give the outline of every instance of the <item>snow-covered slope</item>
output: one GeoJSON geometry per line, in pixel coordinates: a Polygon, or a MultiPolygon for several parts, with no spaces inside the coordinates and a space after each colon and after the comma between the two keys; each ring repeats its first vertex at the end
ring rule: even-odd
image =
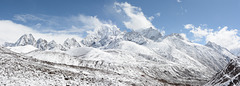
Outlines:
{"type": "MultiPolygon", "coordinates": [[[[111,85],[119,85],[124,86],[135,85],[139,86],[140,85],[152,85],[150,86],[157,85],[188,85],[177,81],[173,82],[169,82],[164,79],[171,77],[167,77],[171,72],[163,72],[166,70],[161,70],[169,67],[167,65],[157,66],[153,68],[148,68],[154,66],[151,63],[147,64],[140,64],[137,66],[125,64],[118,65],[110,63],[103,61],[79,60],[75,60],[76,64],[68,65],[72,64],[68,62],[69,64],[54,63],[50,61],[45,61],[23,56],[23,55],[15,53],[7,49],[1,47],[0,50],[0,70],[0,84],[3,85],[60,85],[60,86],[64,85],[68,85],[72,86],[79,85],[87,86],[98,85],[102,86],[111,85]],[[161,76],[166,78],[160,79],[156,78],[161,76]],[[163,74],[157,74],[158,72],[163,74]]],[[[195,82],[200,80],[191,80],[195,82]]],[[[183,72],[179,71],[179,73],[183,74],[183,72]]],[[[52,55],[59,55],[56,53],[52,55]]],[[[179,69],[177,70],[185,70],[184,69],[179,69]]],[[[43,50],[39,52],[44,52],[43,50]]],[[[198,82],[193,84],[198,84],[198,82]]],[[[50,55],[51,53],[47,54],[50,55]]],[[[168,69],[171,70],[173,69],[168,69]]],[[[171,78],[174,79],[176,78],[171,78]]]]}
{"type": "Polygon", "coordinates": [[[31,45],[25,45],[27,46],[22,46],[10,47],[6,47],[12,51],[19,53],[26,53],[39,49],[31,45]]]}
{"type": "Polygon", "coordinates": [[[240,86],[240,58],[236,58],[236,59],[231,60],[229,64],[228,62],[228,65],[222,70],[215,75],[214,76],[206,85],[207,86],[211,86],[209,85],[214,86],[240,86]]]}
{"type": "MultiPolygon", "coordinates": [[[[59,64],[64,65],[64,67],[60,66],[61,69],[66,70],[72,69],[70,71],[76,72],[76,70],[81,70],[82,72],[77,71],[77,73],[87,72],[86,75],[91,75],[92,80],[98,79],[100,77],[109,81],[107,82],[101,81],[102,85],[110,85],[106,83],[112,83],[115,85],[184,85],[202,85],[206,83],[214,74],[223,69],[226,64],[232,59],[237,58],[224,48],[223,48],[212,43],[208,43],[206,46],[190,42],[184,34],[173,34],[163,37],[162,36],[159,31],[151,28],[142,31],[122,32],[116,26],[106,25],[102,25],[102,26],[89,33],[86,38],[81,41],[84,46],[80,46],[76,39],[67,39],[62,47],[54,42],[55,41],[48,42],[43,39],[39,39],[36,43],[36,47],[41,50],[35,50],[25,54],[26,58],[33,59],[49,63],[56,65],[59,64]],[[55,49],[60,49],[60,51],[56,51],[55,49]]],[[[98,84],[91,82],[87,82],[96,85],[98,84]]]]}
{"type": "Polygon", "coordinates": [[[223,47],[221,47],[221,46],[209,41],[206,45],[208,47],[212,48],[221,54],[225,55],[227,60],[230,61],[232,59],[236,58],[236,56],[232,54],[229,50],[223,47]]]}
{"type": "MultiPolygon", "coordinates": [[[[72,65],[58,64],[46,61],[43,61],[28,57],[23,56],[20,54],[15,53],[7,49],[1,47],[0,50],[0,59],[1,57],[0,64],[0,78],[0,83],[1,85],[12,86],[24,86],[28,85],[33,86],[49,86],[53,85],[62,86],[64,85],[69,86],[74,86],[79,85],[86,86],[99,85],[97,86],[118,85],[124,86],[135,85],[159,85],[163,84],[154,79],[141,77],[125,75],[126,74],[120,74],[110,70],[107,70],[103,68],[99,69],[95,69],[87,66],[76,66],[72,65]]],[[[88,61],[84,63],[85,64],[87,63],[91,66],[97,65],[103,67],[108,65],[106,64],[102,64],[94,62],[88,61]]],[[[79,65],[84,64],[80,60],[79,65]]]]}

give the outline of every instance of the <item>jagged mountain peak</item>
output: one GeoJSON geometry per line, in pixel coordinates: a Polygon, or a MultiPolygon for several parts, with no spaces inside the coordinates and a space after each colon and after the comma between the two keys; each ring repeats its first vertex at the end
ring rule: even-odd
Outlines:
{"type": "Polygon", "coordinates": [[[131,41],[141,45],[146,43],[146,40],[140,33],[133,31],[129,32],[128,32],[123,36],[124,40],[131,41]]]}
{"type": "Polygon", "coordinates": [[[69,38],[65,40],[63,46],[68,49],[75,47],[82,47],[80,45],[75,38],[71,38],[70,40],[69,38]]]}
{"type": "Polygon", "coordinates": [[[48,44],[47,40],[40,38],[39,38],[36,43],[36,47],[40,49],[41,50],[46,50],[47,48],[47,42],[48,44]]]}
{"type": "Polygon", "coordinates": [[[50,50],[58,50],[56,51],[60,50],[65,51],[67,50],[60,44],[58,44],[53,40],[51,41],[47,44],[47,49],[50,50]]]}
{"type": "Polygon", "coordinates": [[[144,36],[145,37],[152,40],[157,41],[160,37],[161,39],[162,35],[161,32],[156,29],[155,29],[151,27],[149,28],[135,31],[137,32],[144,36]]]}
{"type": "Polygon", "coordinates": [[[119,28],[118,28],[114,25],[103,24],[101,27],[94,29],[94,31],[92,31],[88,32],[88,34],[86,38],[82,40],[82,44],[83,44],[89,47],[99,47],[107,45],[112,41],[113,41],[123,38],[121,37],[123,33],[124,32],[121,32],[119,28]]]}
{"type": "Polygon", "coordinates": [[[15,42],[14,46],[20,46],[31,45],[35,45],[36,41],[32,34],[25,34],[23,35],[15,42]]]}

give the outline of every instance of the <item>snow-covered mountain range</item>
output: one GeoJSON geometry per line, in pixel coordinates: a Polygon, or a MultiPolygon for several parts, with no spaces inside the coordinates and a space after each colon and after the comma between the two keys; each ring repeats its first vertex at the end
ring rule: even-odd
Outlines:
{"type": "MultiPolygon", "coordinates": [[[[116,26],[104,25],[103,26],[91,32],[82,40],[75,40],[74,38],[68,39],[62,44],[58,44],[54,41],[48,42],[41,38],[36,41],[32,34],[24,35],[18,39],[15,43],[5,43],[1,49],[1,58],[6,59],[5,64],[19,63],[21,66],[18,71],[22,72],[26,72],[22,75],[10,70],[18,70],[13,67],[8,68],[8,65],[1,65],[1,67],[5,69],[4,73],[18,74],[18,76],[6,75],[0,74],[5,79],[1,83],[13,82],[13,84],[28,84],[28,82],[36,79],[40,81],[33,81],[36,83],[48,85],[65,84],[71,84],[71,85],[84,83],[86,85],[152,85],[204,85],[214,75],[221,70],[233,59],[238,58],[224,48],[214,43],[210,42],[205,45],[194,43],[188,40],[184,34],[174,34],[163,36],[161,34],[158,30],[151,28],[145,29],[140,31],[122,32],[116,26]],[[60,79],[62,77],[70,77],[66,80],[60,79]],[[24,75],[28,75],[32,78],[24,78],[24,75]],[[28,72],[29,70],[40,71],[38,72],[28,72]],[[14,81],[14,79],[21,79],[21,81],[14,81]],[[37,66],[36,68],[32,68],[32,65],[37,66]],[[8,60],[8,58],[13,58],[13,60],[8,60]],[[28,63],[34,63],[31,65],[28,63]],[[68,74],[67,71],[71,71],[68,74]],[[40,70],[42,68],[45,70],[40,70]]],[[[17,64],[12,66],[18,66],[17,64]]]]}
{"type": "Polygon", "coordinates": [[[65,40],[63,45],[59,44],[58,44],[53,40],[49,42],[47,42],[47,40],[40,38],[36,41],[32,34],[25,34],[21,36],[15,43],[11,43],[5,42],[6,43],[2,46],[9,47],[14,47],[30,45],[39,49],[40,50],[57,50],[66,51],[68,49],[77,47],[81,47],[79,43],[74,38],[68,39],[65,40]]]}

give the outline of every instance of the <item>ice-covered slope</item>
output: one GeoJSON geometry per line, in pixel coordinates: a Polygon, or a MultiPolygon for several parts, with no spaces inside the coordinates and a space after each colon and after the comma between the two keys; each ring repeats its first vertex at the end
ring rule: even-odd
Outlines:
{"type": "Polygon", "coordinates": [[[231,60],[229,64],[228,62],[228,65],[222,70],[215,75],[214,76],[206,85],[207,86],[240,86],[240,58],[236,58],[236,59],[231,60]]]}

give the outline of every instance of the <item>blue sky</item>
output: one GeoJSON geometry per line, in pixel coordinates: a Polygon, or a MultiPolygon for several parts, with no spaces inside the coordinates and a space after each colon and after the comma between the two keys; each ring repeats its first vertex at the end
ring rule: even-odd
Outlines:
{"type": "Polygon", "coordinates": [[[240,27],[240,9],[240,0],[70,0],[17,0],[0,0],[0,20],[7,20],[11,21],[15,24],[20,24],[28,27],[41,33],[65,32],[69,29],[75,28],[79,32],[67,32],[67,34],[71,34],[82,37],[86,36],[86,29],[93,30],[90,28],[84,28],[86,22],[80,22],[84,19],[74,20],[81,17],[87,20],[95,20],[106,23],[115,25],[122,30],[126,30],[128,31],[135,28],[134,26],[128,26],[123,23],[126,22],[134,23],[134,19],[130,17],[124,9],[123,9],[126,4],[129,4],[138,9],[132,9],[139,13],[143,13],[143,16],[147,19],[139,19],[148,22],[141,22],[146,23],[150,22],[149,26],[153,26],[161,31],[165,31],[166,35],[173,33],[185,33],[190,40],[198,43],[205,44],[206,41],[211,41],[209,37],[213,34],[218,35],[216,34],[226,26],[229,28],[225,31],[233,32],[229,35],[234,35],[238,43],[239,41],[239,36],[238,31],[240,27]],[[116,5],[115,3],[119,3],[118,7],[123,11],[117,13],[116,5]],[[186,29],[185,25],[189,25],[188,24],[193,27],[186,29]],[[129,21],[133,20],[132,22],[129,21]]]}

